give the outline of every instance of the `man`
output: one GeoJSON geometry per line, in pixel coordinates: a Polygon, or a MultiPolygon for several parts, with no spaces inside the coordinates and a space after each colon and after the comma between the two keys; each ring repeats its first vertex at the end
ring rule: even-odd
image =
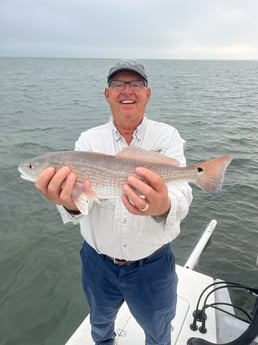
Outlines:
{"type": "MultiPolygon", "coordinates": [[[[83,287],[90,307],[90,320],[92,328],[92,336],[96,344],[113,344],[115,336],[114,323],[118,311],[124,301],[126,301],[132,314],[144,330],[147,345],[171,345],[171,321],[175,315],[177,279],[175,271],[175,260],[169,243],[179,234],[181,220],[186,216],[192,199],[191,189],[187,183],[176,183],[166,186],[160,176],[149,170],[138,166],[135,173],[140,177],[128,176],[128,181],[121,187],[121,198],[102,200],[100,204],[89,201],[89,214],[85,216],[81,215],[72,199],[72,189],[77,177],[67,166],[56,172],[53,168],[46,169],[38,179],[36,186],[47,198],[58,206],[64,222],[80,223],[82,237],[85,241],[81,250],[83,287]]],[[[107,123],[82,133],[75,146],[76,150],[100,152],[114,155],[129,145],[138,146],[147,150],[151,150],[177,159],[182,167],[186,164],[183,151],[184,141],[180,136],[176,129],[163,123],[152,121],[145,117],[145,110],[151,94],[144,66],[134,61],[121,61],[110,69],[107,79],[108,85],[105,90],[105,98],[111,109],[112,119],[107,123]]],[[[84,185],[90,189],[90,181],[85,181],[84,185]]]]}

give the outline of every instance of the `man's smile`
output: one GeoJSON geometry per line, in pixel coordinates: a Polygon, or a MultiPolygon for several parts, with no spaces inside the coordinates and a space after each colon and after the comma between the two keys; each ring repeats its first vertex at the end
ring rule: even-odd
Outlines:
{"type": "Polygon", "coordinates": [[[123,100],[119,102],[122,104],[134,104],[137,102],[133,100],[123,100]]]}

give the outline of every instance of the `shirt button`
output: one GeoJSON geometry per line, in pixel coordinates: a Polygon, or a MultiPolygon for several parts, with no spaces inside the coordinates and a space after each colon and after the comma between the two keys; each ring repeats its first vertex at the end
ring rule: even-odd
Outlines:
{"type": "Polygon", "coordinates": [[[125,224],[127,223],[127,219],[123,219],[122,223],[125,224]]]}
{"type": "Polygon", "coordinates": [[[123,244],[123,247],[126,248],[127,246],[127,244],[123,244]]]}

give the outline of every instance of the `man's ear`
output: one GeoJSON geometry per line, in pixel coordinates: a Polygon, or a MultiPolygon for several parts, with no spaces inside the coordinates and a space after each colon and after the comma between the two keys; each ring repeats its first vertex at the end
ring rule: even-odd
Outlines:
{"type": "Polygon", "coordinates": [[[151,90],[148,86],[147,92],[147,96],[148,100],[148,102],[151,96],[151,90]]]}
{"type": "Polygon", "coordinates": [[[109,98],[110,92],[109,88],[105,88],[104,92],[105,98],[107,102],[108,104],[109,102],[109,98]]]}

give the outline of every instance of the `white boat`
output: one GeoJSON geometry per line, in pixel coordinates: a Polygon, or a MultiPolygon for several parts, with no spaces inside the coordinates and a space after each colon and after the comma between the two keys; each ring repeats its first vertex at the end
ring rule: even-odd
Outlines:
{"type": "MultiPolygon", "coordinates": [[[[216,220],[212,220],[208,225],[185,265],[181,266],[177,265],[176,269],[178,276],[178,298],[176,315],[171,325],[172,339],[172,345],[211,345],[215,344],[232,345],[258,345],[258,288],[248,288],[238,284],[215,280],[211,277],[194,271],[194,268],[199,258],[214,230],[217,224],[216,220]],[[237,318],[231,300],[229,292],[230,288],[243,288],[254,295],[255,304],[253,312],[249,322],[237,318]]],[[[115,326],[116,337],[114,345],[144,345],[145,341],[144,333],[131,314],[125,302],[117,315],[115,326]]],[[[88,315],[65,345],[94,345],[91,335],[89,317],[88,315]]]]}

